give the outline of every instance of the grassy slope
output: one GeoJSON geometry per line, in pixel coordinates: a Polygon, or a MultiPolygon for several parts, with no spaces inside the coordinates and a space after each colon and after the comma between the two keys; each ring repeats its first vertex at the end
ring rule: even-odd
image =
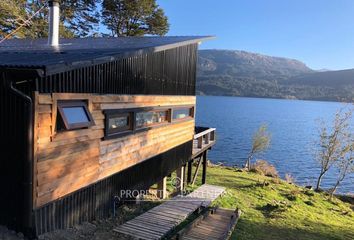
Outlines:
{"type": "Polygon", "coordinates": [[[354,206],[336,199],[331,202],[324,193],[315,193],[287,183],[283,181],[276,181],[271,178],[265,177],[254,173],[238,172],[232,169],[216,167],[208,167],[207,183],[223,186],[227,187],[227,194],[216,203],[225,208],[239,208],[244,212],[231,239],[263,239],[276,239],[309,239],[313,240],[336,239],[354,239],[354,206]],[[270,182],[269,186],[263,186],[264,181],[270,182]]]}

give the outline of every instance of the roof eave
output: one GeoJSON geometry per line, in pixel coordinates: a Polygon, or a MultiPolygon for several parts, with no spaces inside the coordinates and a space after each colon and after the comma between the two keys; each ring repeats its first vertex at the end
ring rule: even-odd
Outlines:
{"type": "Polygon", "coordinates": [[[79,67],[87,67],[99,64],[115,61],[126,58],[138,56],[145,54],[163,51],[179,47],[193,44],[197,44],[204,41],[211,40],[217,38],[214,36],[205,36],[198,38],[179,42],[160,46],[156,47],[150,47],[142,49],[136,50],[126,51],[126,52],[110,56],[97,58],[91,60],[81,61],[75,62],[69,65],[67,64],[59,64],[51,65],[50,67],[46,66],[46,71],[45,71],[47,75],[51,75],[63,72],[63,70],[68,71],[75,69],[79,67]]]}

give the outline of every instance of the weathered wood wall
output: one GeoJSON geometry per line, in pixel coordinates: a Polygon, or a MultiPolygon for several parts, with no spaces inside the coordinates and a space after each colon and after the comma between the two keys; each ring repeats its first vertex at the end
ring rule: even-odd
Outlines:
{"type": "Polygon", "coordinates": [[[129,95],[103,95],[64,93],[42,94],[36,93],[35,102],[35,168],[34,179],[35,183],[34,196],[35,208],[43,205],[105,178],[184,143],[192,140],[194,132],[194,119],[177,123],[174,123],[112,140],[102,140],[104,133],[104,118],[103,109],[115,109],[145,107],[190,105],[195,105],[195,96],[155,96],[129,95]],[[89,109],[93,116],[96,125],[88,129],[60,132],[55,132],[57,105],[57,100],[74,100],[88,100],[89,109]]]}

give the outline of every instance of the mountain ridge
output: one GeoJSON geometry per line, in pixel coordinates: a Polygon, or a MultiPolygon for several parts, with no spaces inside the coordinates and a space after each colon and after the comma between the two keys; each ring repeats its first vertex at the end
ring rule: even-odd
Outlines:
{"type": "Polygon", "coordinates": [[[197,82],[197,94],[206,95],[216,95],[277,98],[316,100],[345,101],[352,101],[354,94],[354,69],[341,70],[337,71],[316,71],[310,68],[304,63],[298,60],[288,58],[271,56],[239,50],[209,49],[204,50],[199,50],[197,82]]]}

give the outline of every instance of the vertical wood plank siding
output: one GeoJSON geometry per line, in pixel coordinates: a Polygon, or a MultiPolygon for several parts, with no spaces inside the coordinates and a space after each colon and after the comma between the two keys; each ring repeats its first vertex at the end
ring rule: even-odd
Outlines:
{"type": "Polygon", "coordinates": [[[57,74],[44,78],[38,78],[35,82],[35,89],[41,93],[65,92],[76,93],[124,94],[167,95],[195,95],[196,61],[197,63],[197,45],[193,44],[176,48],[158,52],[141,55],[116,61],[83,68],[79,68],[68,72],[57,74]]]}
{"type": "Polygon", "coordinates": [[[113,197],[119,195],[120,190],[145,190],[165,176],[171,173],[180,166],[184,165],[191,155],[192,145],[192,141],[190,141],[141,163],[130,168],[124,171],[111,176],[85,188],[77,191],[63,198],[35,210],[35,217],[36,233],[40,234],[58,229],[67,228],[84,221],[90,221],[107,217],[112,214],[113,204],[113,197]]]}

